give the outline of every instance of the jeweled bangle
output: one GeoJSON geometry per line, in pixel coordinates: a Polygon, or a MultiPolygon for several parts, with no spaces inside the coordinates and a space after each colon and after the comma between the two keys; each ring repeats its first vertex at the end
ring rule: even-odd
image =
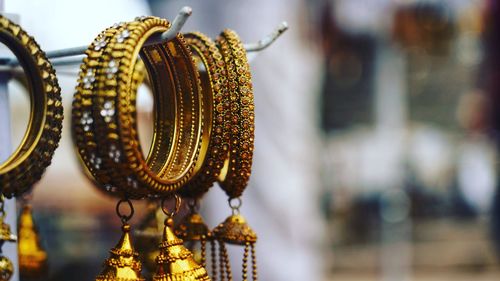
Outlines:
{"type": "MultiPolygon", "coordinates": [[[[98,141],[93,133],[94,129],[94,119],[91,106],[92,103],[88,103],[88,98],[92,98],[91,92],[96,86],[95,69],[88,68],[88,65],[94,65],[98,64],[105,46],[116,33],[116,28],[111,27],[100,34],[87,51],[87,55],[92,54],[84,59],[85,63],[83,64],[78,81],[78,85],[79,91],[75,92],[75,97],[73,101],[73,108],[72,129],[74,141],[79,143],[80,150],[77,154],[84,173],[92,183],[107,194],[118,196],[124,195],[116,192],[117,188],[108,184],[102,184],[93,176],[93,172],[102,174],[97,178],[109,177],[107,169],[102,169],[103,165],[102,160],[97,153],[97,143],[98,141]],[[86,165],[82,158],[82,155],[90,155],[91,165],[86,165]],[[82,101],[88,105],[82,106],[82,101]],[[82,92],[86,98],[81,97],[82,92]]],[[[131,95],[131,102],[135,103],[137,91],[139,87],[145,80],[146,70],[142,61],[137,61],[135,67],[132,79],[130,95],[131,95]]]]}
{"type": "Polygon", "coordinates": [[[107,191],[113,193],[115,188],[110,185],[102,184],[97,180],[107,176],[107,170],[103,169],[102,158],[98,155],[97,148],[97,141],[95,131],[95,110],[93,110],[94,99],[96,98],[97,82],[96,80],[97,70],[100,66],[100,60],[105,47],[116,33],[117,24],[113,27],[108,28],[99,34],[89,47],[85,53],[85,57],[80,67],[78,82],[74,95],[72,107],[72,122],[71,126],[72,130],[73,140],[76,146],[78,157],[82,166],[83,172],[93,181],[96,186],[103,188],[107,191]]]}
{"type": "Polygon", "coordinates": [[[30,116],[27,130],[20,145],[6,161],[0,165],[0,187],[4,196],[9,198],[23,193],[40,179],[46,168],[50,164],[54,152],[58,145],[61,136],[63,113],[59,85],[53,68],[43,52],[35,41],[18,25],[0,15],[0,42],[6,45],[16,56],[21,66],[25,70],[29,87],[31,105],[30,116]]]}
{"type": "Polygon", "coordinates": [[[229,150],[229,134],[224,134],[223,125],[230,108],[230,102],[226,82],[227,84],[226,72],[224,60],[216,44],[208,37],[198,32],[183,34],[192,51],[197,65],[203,64],[205,71],[200,73],[203,94],[204,114],[203,139],[197,165],[195,168],[195,175],[187,184],[182,187],[180,191],[183,196],[194,198],[201,197],[213,184],[216,181],[223,166],[225,158],[229,150]]]}
{"type": "Polygon", "coordinates": [[[230,118],[224,121],[224,128],[230,135],[230,150],[228,154],[223,168],[219,176],[219,182],[221,186],[232,199],[240,196],[246,187],[250,178],[254,145],[254,100],[250,69],[246,55],[246,51],[237,34],[233,30],[224,30],[216,40],[226,64],[230,102],[230,118]]]}
{"type": "MultiPolygon", "coordinates": [[[[190,175],[191,168],[182,177],[172,179],[162,176],[168,168],[173,167],[169,163],[171,152],[178,137],[180,128],[171,122],[176,120],[178,115],[188,115],[193,116],[193,123],[197,120],[201,123],[201,115],[184,109],[180,100],[176,98],[177,90],[172,90],[172,94],[165,93],[164,84],[168,87],[173,87],[174,83],[153,84],[153,92],[155,100],[155,127],[153,135],[153,143],[146,160],[142,154],[136,126],[135,93],[132,88],[134,67],[138,55],[145,42],[149,37],[167,30],[169,26],[166,21],[153,17],[144,17],[132,22],[121,24],[114,28],[114,34],[104,48],[99,61],[96,65],[94,75],[90,77],[96,87],[90,91],[91,97],[87,100],[89,112],[82,109],[80,115],[76,116],[75,125],[86,116],[91,116],[90,133],[94,135],[94,151],[85,148],[85,143],[77,143],[83,161],[92,174],[101,185],[110,187],[110,191],[120,193],[131,198],[139,198],[153,194],[150,190],[159,190],[167,192],[175,191],[190,175]]],[[[144,57],[145,65],[152,78],[159,76],[166,78],[173,75],[171,67],[165,63],[165,59],[161,58],[151,63],[144,57]]]]}

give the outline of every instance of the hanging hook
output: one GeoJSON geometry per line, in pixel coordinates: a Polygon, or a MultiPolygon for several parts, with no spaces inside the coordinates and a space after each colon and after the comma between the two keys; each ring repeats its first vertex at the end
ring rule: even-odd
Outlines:
{"type": "MultiPolygon", "coordinates": [[[[181,8],[173,21],[170,29],[160,34],[151,36],[145,44],[149,45],[169,41],[176,37],[192,14],[192,7],[186,6],[181,8]]],[[[255,43],[250,43],[243,45],[248,52],[257,52],[263,50],[268,47],[282,35],[289,28],[288,23],[284,21],[271,33],[255,43]]],[[[89,46],[81,46],[51,51],[46,52],[47,58],[52,59],[67,57],[80,56],[84,55],[88,47],[89,46]]],[[[0,66],[6,66],[4,67],[0,67],[0,72],[22,71],[22,69],[13,68],[20,65],[16,57],[0,58],[0,66]]],[[[55,61],[54,60],[53,65],[72,65],[81,63],[81,58],[73,60],[55,61]]]]}
{"type": "Polygon", "coordinates": [[[284,32],[288,30],[289,27],[287,22],[283,20],[283,22],[279,24],[277,28],[271,33],[260,40],[256,43],[249,43],[244,45],[245,49],[249,52],[255,52],[260,51],[268,47],[269,46],[281,36],[284,32]]]}
{"type": "Polygon", "coordinates": [[[184,6],[178,13],[179,14],[175,17],[171,27],[168,31],[165,32],[160,36],[161,42],[173,40],[181,30],[187,21],[188,19],[192,14],[192,8],[188,6],[184,6]]]}

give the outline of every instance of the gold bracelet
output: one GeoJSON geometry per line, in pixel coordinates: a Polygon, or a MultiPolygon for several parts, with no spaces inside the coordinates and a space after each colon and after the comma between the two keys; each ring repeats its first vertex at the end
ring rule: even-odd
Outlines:
{"type": "MultiPolygon", "coordinates": [[[[93,105],[96,101],[97,79],[97,73],[101,63],[104,50],[111,40],[118,32],[117,28],[125,23],[118,23],[100,33],[91,44],[85,53],[86,57],[83,60],[79,74],[78,83],[74,96],[72,108],[72,124],[71,124],[73,139],[78,151],[77,154],[83,171],[94,184],[106,193],[121,197],[118,193],[116,187],[101,181],[104,178],[109,178],[108,169],[104,169],[103,158],[98,154],[97,147],[98,140],[96,138],[95,130],[96,120],[100,115],[99,110],[94,110],[93,105]]],[[[137,89],[144,79],[144,66],[142,62],[138,61],[133,75],[133,79],[131,85],[131,99],[135,101],[137,89]]]]}
{"type": "Polygon", "coordinates": [[[16,56],[26,73],[30,91],[31,108],[28,128],[21,143],[11,156],[0,166],[0,184],[3,195],[9,198],[22,194],[40,179],[46,168],[50,164],[54,152],[58,145],[61,136],[63,113],[59,86],[54,69],[37,43],[18,25],[0,15],[0,42],[4,43],[16,56]]]}
{"type": "MultiPolygon", "coordinates": [[[[169,26],[166,21],[153,17],[143,17],[133,22],[121,24],[112,29],[114,34],[104,46],[103,54],[92,54],[101,58],[94,66],[95,70],[90,78],[95,86],[86,94],[90,96],[83,102],[85,108],[74,108],[74,124],[81,124],[83,116],[90,116],[92,125],[87,132],[95,142],[76,141],[82,160],[97,181],[111,191],[132,198],[140,198],[158,193],[169,193],[175,191],[191,177],[194,165],[193,161],[171,161],[177,150],[194,156],[188,160],[196,159],[201,135],[201,104],[195,102],[201,98],[199,86],[195,85],[188,89],[183,89],[183,95],[171,85],[179,86],[175,79],[172,84],[165,82],[166,78],[174,76],[177,70],[173,68],[159,46],[143,46],[148,37],[166,31],[169,26]],[[155,126],[151,148],[146,159],[142,154],[136,126],[135,105],[135,93],[132,94],[133,75],[135,62],[140,51],[152,82],[155,101],[155,126]],[[191,132],[188,139],[181,139],[184,130],[191,132]],[[189,120],[189,129],[184,125],[180,120],[189,120]],[[148,49],[154,50],[153,54],[145,55],[148,49]],[[189,107],[183,106],[191,101],[193,105],[189,107]]],[[[181,39],[177,38],[168,43],[175,47],[182,43],[181,39]]],[[[84,89],[79,85],[76,90],[83,96],[84,89]]],[[[82,135],[82,130],[76,126],[75,131],[82,135]]],[[[180,155],[179,160],[188,159],[180,155]]],[[[75,100],[80,97],[75,93],[75,100]]],[[[86,70],[83,65],[81,73],[86,70]]]]}
{"type": "Polygon", "coordinates": [[[165,175],[171,178],[179,178],[188,172],[190,175],[183,181],[181,186],[185,184],[187,180],[191,179],[197,164],[203,135],[203,97],[201,89],[201,83],[198,72],[189,47],[180,33],[175,40],[164,43],[160,46],[165,56],[171,63],[175,80],[177,84],[177,97],[182,100],[184,108],[184,114],[178,115],[177,120],[180,128],[178,138],[172,160],[173,167],[165,171],[165,175]]]}
{"type": "Polygon", "coordinates": [[[97,186],[114,195],[114,189],[107,185],[103,185],[97,180],[107,173],[103,168],[102,158],[97,155],[97,141],[94,134],[95,126],[95,118],[92,107],[93,104],[94,92],[97,87],[96,82],[96,74],[104,48],[117,32],[115,28],[109,27],[98,35],[86,51],[85,56],[81,65],[77,84],[72,106],[72,124],[71,124],[73,140],[76,146],[78,158],[83,171],[92,182],[97,186]]]}
{"type": "Polygon", "coordinates": [[[227,29],[216,39],[226,64],[230,102],[230,107],[231,117],[224,121],[224,128],[230,135],[230,150],[228,154],[223,168],[219,177],[219,182],[222,187],[230,198],[237,198],[242,194],[248,183],[251,172],[254,144],[254,108],[253,87],[251,81],[251,75],[245,49],[237,34],[231,30],[227,29]]]}
{"type": "MultiPolygon", "coordinates": [[[[182,186],[191,179],[199,162],[199,155],[201,148],[203,136],[203,103],[201,89],[201,84],[195,64],[192,58],[192,54],[182,35],[179,34],[176,38],[169,42],[152,46],[147,46],[143,48],[142,53],[146,64],[159,64],[168,65],[171,69],[169,77],[164,74],[159,73],[149,76],[153,86],[160,89],[164,96],[173,96],[177,104],[181,104],[182,108],[170,108],[165,112],[177,111],[177,115],[164,118],[164,125],[175,124],[176,139],[172,143],[173,147],[168,156],[168,161],[161,174],[165,178],[172,179],[178,182],[174,190],[159,189],[152,186],[152,191],[158,194],[163,194],[178,190],[182,186]]],[[[175,103],[169,102],[164,105],[171,107],[175,103]]]]}
{"type": "Polygon", "coordinates": [[[217,179],[224,164],[225,157],[229,150],[229,134],[224,134],[224,120],[229,117],[229,96],[226,83],[227,82],[225,64],[221,54],[215,43],[208,37],[198,32],[188,33],[184,35],[194,55],[196,65],[203,64],[205,71],[200,74],[203,92],[204,116],[203,137],[198,164],[195,169],[195,175],[187,184],[182,187],[180,191],[183,196],[194,198],[201,197],[213,184],[217,179]]]}

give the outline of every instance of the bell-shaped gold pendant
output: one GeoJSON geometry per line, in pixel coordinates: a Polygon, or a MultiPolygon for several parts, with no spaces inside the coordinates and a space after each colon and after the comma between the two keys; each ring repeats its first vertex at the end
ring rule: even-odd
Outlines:
{"type": "Polygon", "coordinates": [[[153,277],[153,281],[170,281],[174,280],[191,281],[199,280],[204,281],[210,281],[210,279],[205,268],[194,261],[193,254],[183,246],[183,241],[174,234],[173,227],[173,220],[170,216],[165,222],[165,224],[162,243],[160,245],[160,253],[156,260],[157,264],[157,269],[156,273],[153,277]]]}
{"type": "Polygon", "coordinates": [[[226,246],[225,243],[244,246],[244,250],[242,262],[242,281],[248,281],[248,263],[249,257],[251,258],[252,268],[252,277],[254,281],[258,279],[256,254],[255,245],[257,241],[257,236],[255,232],[248,224],[246,220],[239,212],[239,208],[241,205],[241,200],[238,199],[240,205],[232,207],[230,199],[230,205],[233,210],[233,214],[215,228],[212,233],[213,237],[219,242],[219,254],[220,272],[221,280],[232,280],[232,276],[231,267],[226,246]]]}
{"type": "Polygon", "coordinates": [[[213,234],[216,239],[231,244],[241,245],[252,244],[257,242],[257,235],[248,224],[245,218],[240,214],[233,214],[227,218],[224,222],[220,224],[213,230],[213,234]]]}
{"type": "Polygon", "coordinates": [[[6,257],[2,255],[0,255],[0,281],[9,281],[13,274],[14,270],[14,268],[12,262],[6,257]]]}
{"type": "Polygon", "coordinates": [[[104,263],[104,268],[101,273],[96,277],[95,281],[141,281],[145,280],[141,275],[142,265],[138,258],[138,254],[133,248],[130,236],[130,225],[126,223],[122,227],[123,234],[118,244],[110,252],[110,256],[104,263]]]}
{"type": "Polygon", "coordinates": [[[204,221],[201,215],[197,211],[196,201],[193,201],[194,203],[190,205],[190,212],[180,223],[175,229],[175,233],[178,237],[184,241],[186,245],[193,253],[196,262],[200,264],[204,267],[206,266],[206,247],[207,241],[211,240],[211,234],[209,228],[204,221]]]}
{"type": "Polygon", "coordinates": [[[47,254],[41,245],[39,235],[33,219],[31,204],[25,204],[23,207],[19,218],[18,235],[19,268],[21,277],[26,278],[39,278],[45,275],[48,270],[47,254]]]}
{"type": "Polygon", "coordinates": [[[175,230],[175,234],[181,239],[185,241],[198,241],[207,240],[211,235],[208,227],[199,213],[193,212],[186,216],[182,222],[177,226],[175,230]]]}
{"type": "Polygon", "coordinates": [[[135,232],[135,236],[137,239],[136,244],[136,248],[140,255],[141,260],[144,266],[148,270],[143,274],[147,277],[156,271],[156,258],[159,254],[158,246],[162,240],[162,233],[166,216],[157,204],[151,203],[148,207],[148,211],[144,220],[140,223],[135,232]]]}
{"type": "Polygon", "coordinates": [[[13,264],[7,257],[3,256],[1,249],[5,242],[14,242],[18,239],[11,231],[9,225],[4,222],[5,214],[3,211],[3,201],[2,206],[0,211],[2,212],[0,219],[0,281],[8,281],[12,277],[14,270],[13,264]]]}

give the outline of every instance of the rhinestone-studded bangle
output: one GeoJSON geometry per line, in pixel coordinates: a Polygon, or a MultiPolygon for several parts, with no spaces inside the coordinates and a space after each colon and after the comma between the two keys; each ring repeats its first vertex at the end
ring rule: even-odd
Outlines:
{"type": "Polygon", "coordinates": [[[224,120],[229,119],[229,112],[230,102],[227,87],[227,83],[226,70],[224,60],[220,52],[215,43],[208,37],[198,32],[184,34],[186,40],[190,46],[196,61],[204,66],[205,71],[201,73],[201,78],[204,102],[204,115],[203,140],[197,167],[195,169],[195,175],[180,191],[183,196],[194,198],[201,197],[213,184],[217,179],[224,164],[225,157],[229,149],[229,134],[224,134],[224,120]]]}
{"type": "MultiPolygon", "coordinates": [[[[140,192],[130,193],[127,187],[133,189],[138,188],[138,183],[128,176],[124,176],[120,170],[129,171],[127,163],[120,163],[125,156],[123,150],[117,146],[117,142],[109,142],[108,138],[118,138],[117,130],[121,131],[123,126],[119,128],[117,117],[118,110],[124,110],[133,118],[128,118],[124,124],[127,128],[136,127],[135,114],[135,105],[136,91],[138,86],[134,74],[135,61],[140,46],[131,48],[135,51],[135,56],[132,60],[133,53],[121,52],[116,60],[108,60],[105,53],[115,50],[114,43],[122,43],[131,36],[138,37],[138,32],[132,34],[127,23],[119,23],[109,28],[97,37],[86,52],[87,56],[81,67],[79,83],[76,90],[73,106],[73,129],[77,148],[83,164],[98,184],[109,192],[121,196],[125,195],[133,198],[146,196],[140,192]],[[128,62],[132,67],[131,74],[127,73],[125,78],[129,84],[123,89],[103,89],[103,84],[108,80],[116,82],[115,76],[119,71],[119,63],[124,63],[121,59],[126,53],[129,58],[128,62]],[[124,105],[120,108],[115,108],[115,103],[120,97],[124,105]],[[125,182],[129,186],[123,187],[125,182]]],[[[135,29],[148,28],[145,30],[153,29],[157,32],[163,32],[169,28],[168,22],[155,18],[142,18],[136,20],[135,29]]],[[[129,68],[128,64],[123,67],[129,68]]],[[[133,45],[132,41],[129,45],[133,45]]]]}
{"type": "Polygon", "coordinates": [[[85,52],[85,57],[80,67],[78,82],[74,95],[72,107],[72,130],[73,140],[77,148],[77,154],[82,166],[84,173],[98,186],[107,190],[105,191],[112,192],[116,188],[106,184],[101,184],[100,180],[104,177],[107,177],[107,170],[103,166],[103,161],[102,156],[98,154],[97,147],[97,141],[95,131],[95,122],[97,114],[93,106],[96,98],[97,82],[96,80],[97,72],[100,66],[100,60],[105,47],[116,33],[117,23],[114,28],[110,27],[100,33],[85,52]]]}
{"type": "Polygon", "coordinates": [[[250,69],[246,55],[246,51],[237,34],[233,30],[225,29],[216,40],[226,64],[228,82],[228,86],[231,103],[230,108],[231,115],[230,119],[225,121],[224,129],[230,133],[230,149],[224,166],[219,177],[219,183],[229,197],[234,198],[238,197],[242,194],[248,183],[251,172],[254,144],[254,100],[250,69]]]}
{"type": "MultiPolygon", "coordinates": [[[[90,172],[101,186],[109,187],[109,191],[133,198],[140,198],[158,193],[166,193],[175,191],[191,176],[194,165],[193,161],[182,163],[174,161],[172,155],[186,152],[196,158],[201,136],[201,103],[199,94],[200,90],[196,82],[188,88],[180,86],[175,78],[173,83],[158,82],[174,76],[176,71],[160,46],[147,46],[158,51],[152,56],[142,56],[149,73],[155,100],[155,124],[151,148],[146,160],[142,153],[138,136],[135,107],[134,68],[139,52],[148,48],[143,46],[148,37],[154,34],[166,31],[169,26],[166,21],[155,17],[143,17],[133,22],[123,23],[112,28],[113,34],[107,43],[102,45],[104,50],[100,55],[100,59],[96,66],[94,86],[89,93],[93,96],[86,101],[92,110],[90,132],[95,143],[76,142],[84,164],[88,167],[90,172]],[[185,124],[177,122],[184,119],[189,126],[191,134],[183,134],[185,124]],[[183,167],[182,173],[173,173],[176,167],[183,167]],[[83,146],[94,146],[94,152],[83,146]],[[190,106],[189,99],[194,100],[190,106]],[[181,138],[188,135],[187,140],[181,138]]],[[[174,38],[171,48],[183,43],[179,40],[174,38]]],[[[85,114],[81,113],[74,123],[81,123],[85,114]]],[[[189,74],[197,81],[196,73],[189,74]]],[[[178,56],[181,51],[177,50],[174,55],[178,56]]],[[[191,68],[195,68],[189,57],[191,68]]],[[[183,154],[178,159],[185,159],[183,154]]],[[[78,86],[77,92],[83,90],[78,86]]]]}
{"type": "Polygon", "coordinates": [[[50,164],[54,152],[58,145],[61,136],[63,113],[59,85],[53,68],[43,52],[33,38],[28,35],[21,27],[0,15],[0,41],[4,44],[15,54],[26,73],[30,91],[32,109],[27,131],[21,143],[14,152],[4,163],[0,164],[0,187],[3,195],[9,198],[23,193],[40,179],[46,168],[50,164]]]}

